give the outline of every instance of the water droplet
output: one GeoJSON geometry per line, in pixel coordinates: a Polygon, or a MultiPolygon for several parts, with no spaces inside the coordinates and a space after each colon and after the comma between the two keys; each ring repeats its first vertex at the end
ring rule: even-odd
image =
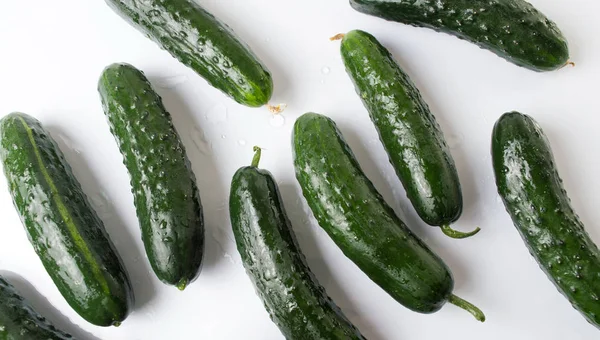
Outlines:
{"type": "Polygon", "coordinates": [[[107,217],[111,215],[110,212],[110,206],[108,196],[103,192],[95,194],[91,198],[91,202],[94,209],[100,216],[101,217],[107,217]]]}
{"type": "Polygon", "coordinates": [[[206,155],[210,153],[210,148],[208,143],[203,132],[199,130],[196,126],[192,126],[189,132],[190,136],[196,147],[201,153],[206,155]]]}
{"type": "Polygon", "coordinates": [[[155,318],[155,309],[153,307],[149,307],[147,313],[146,311],[146,315],[152,322],[155,318]]]}
{"type": "Polygon", "coordinates": [[[450,149],[454,149],[458,148],[463,141],[464,139],[464,135],[460,133],[456,134],[453,134],[448,137],[447,142],[448,145],[450,149]]]}
{"type": "Polygon", "coordinates": [[[224,104],[220,103],[218,103],[210,108],[207,113],[206,118],[211,122],[215,124],[226,122],[228,119],[228,112],[227,108],[224,104]]]}
{"type": "Polygon", "coordinates": [[[153,17],[159,17],[160,15],[160,11],[159,11],[155,9],[152,9],[148,11],[148,16],[152,18],[153,17]]]}
{"type": "Polygon", "coordinates": [[[226,251],[223,255],[223,257],[227,259],[230,263],[235,264],[236,264],[236,263],[235,259],[228,253],[226,251]]]}
{"type": "Polygon", "coordinates": [[[326,75],[328,74],[332,71],[331,70],[329,67],[325,66],[326,67],[323,67],[321,71],[323,75],[324,74],[326,75]]]}
{"type": "Polygon", "coordinates": [[[81,152],[79,148],[71,139],[66,136],[62,134],[59,134],[58,136],[62,141],[64,145],[64,146],[78,154],[82,153],[81,152]]]}
{"type": "Polygon", "coordinates": [[[285,118],[280,114],[276,114],[271,117],[270,124],[271,126],[279,128],[279,127],[283,127],[285,124],[285,118]]]}
{"type": "Polygon", "coordinates": [[[241,146],[245,146],[247,144],[246,140],[240,139],[238,142],[239,145],[241,146]]]}
{"type": "Polygon", "coordinates": [[[233,239],[232,235],[230,235],[222,229],[215,229],[211,234],[211,236],[220,249],[223,255],[223,257],[227,259],[230,263],[234,264],[238,261],[229,253],[228,249],[235,249],[235,242],[233,239]]]}
{"type": "Polygon", "coordinates": [[[224,134],[222,134],[221,137],[222,139],[226,139],[228,137],[224,134]]]}
{"type": "Polygon", "coordinates": [[[168,89],[174,88],[184,83],[189,79],[186,75],[175,75],[173,76],[169,76],[157,79],[155,83],[159,88],[163,88],[168,89]]]}

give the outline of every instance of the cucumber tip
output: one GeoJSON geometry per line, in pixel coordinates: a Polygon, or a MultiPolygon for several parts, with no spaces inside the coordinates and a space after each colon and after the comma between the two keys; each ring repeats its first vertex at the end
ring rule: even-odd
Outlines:
{"type": "Polygon", "coordinates": [[[179,283],[176,285],[177,289],[181,290],[179,291],[183,291],[187,288],[188,282],[188,281],[189,280],[185,279],[183,280],[179,283]]]}

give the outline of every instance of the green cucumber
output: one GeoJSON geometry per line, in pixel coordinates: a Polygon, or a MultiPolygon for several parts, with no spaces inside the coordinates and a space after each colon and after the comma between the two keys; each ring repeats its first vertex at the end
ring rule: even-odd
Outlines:
{"type": "Polygon", "coordinates": [[[271,173],[258,168],[260,157],[260,148],[255,148],[256,154],[251,166],[243,167],[236,172],[232,180],[229,206],[234,236],[246,271],[271,318],[287,339],[365,339],[328,296],[323,288],[317,281],[307,264],[304,256],[301,252],[291,225],[286,213],[278,187],[271,173]]]}
{"type": "Polygon", "coordinates": [[[398,65],[388,50],[377,41],[375,37],[363,31],[356,30],[344,35],[341,46],[341,53],[347,72],[352,80],[378,131],[380,138],[412,204],[423,221],[432,226],[439,226],[446,235],[455,238],[464,238],[472,236],[479,232],[479,228],[469,234],[452,230],[449,225],[459,219],[463,210],[463,200],[460,182],[454,161],[444,138],[443,133],[419,91],[409,77],[398,65]]]}
{"type": "Polygon", "coordinates": [[[201,7],[193,0],[106,0],[109,6],[123,18],[184,64],[192,69],[206,80],[214,87],[222,91],[239,103],[251,107],[259,107],[267,104],[273,92],[273,81],[269,72],[247,46],[237,38],[231,29],[201,7]]]}
{"type": "Polygon", "coordinates": [[[521,0],[350,0],[351,6],[358,11],[385,19],[419,27],[425,27],[456,36],[489,50],[515,64],[536,71],[551,71],[562,67],[568,63],[569,53],[567,42],[557,26],[528,2],[521,0]]]}
{"type": "Polygon", "coordinates": [[[133,195],[147,256],[156,275],[163,282],[177,287],[182,290],[197,278],[203,261],[204,243],[204,224],[202,206],[194,175],[184,147],[168,113],[164,107],[161,99],[142,72],[128,64],[112,64],[104,70],[98,85],[103,107],[113,134],[124,158],[124,163],[130,175],[133,195]]]}
{"type": "Polygon", "coordinates": [[[14,204],[23,222],[29,239],[45,268],[64,298],[75,311],[90,323],[100,326],[119,325],[127,316],[133,303],[133,295],[130,282],[119,257],[104,228],[103,223],[95,212],[61,151],[50,135],[34,117],[21,113],[11,113],[0,120],[0,155],[14,204]]]}
{"type": "Polygon", "coordinates": [[[348,258],[354,262],[361,270],[392,297],[411,310],[422,313],[432,313],[438,311],[447,301],[467,310],[482,322],[485,318],[483,313],[474,306],[452,294],[454,283],[453,278],[446,264],[435,254],[401,221],[364,174],[334,121],[325,116],[307,112],[296,121],[293,131],[293,147],[296,176],[307,202],[318,222],[348,258]]]}
{"type": "Polygon", "coordinates": [[[577,310],[581,312],[590,323],[600,329],[600,282],[598,278],[600,271],[600,251],[586,232],[582,223],[572,207],[557,170],[549,141],[536,121],[530,117],[516,112],[511,112],[503,115],[495,125],[492,138],[492,157],[498,191],[509,214],[531,253],[548,277],[577,310]]]}
{"type": "Polygon", "coordinates": [[[63,340],[74,339],[71,335],[59,330],[44,317],[34,310],[30,303],[23,298],[10,283],[0,276],[0,340],[63,340]]]}

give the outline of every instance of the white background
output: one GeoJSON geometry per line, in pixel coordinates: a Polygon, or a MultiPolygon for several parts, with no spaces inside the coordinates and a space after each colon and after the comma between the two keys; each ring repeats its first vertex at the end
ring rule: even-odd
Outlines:
{"type": "Polygon", "coordinates": [[[571,55],[576,67],[540,74],[511,65],[491,53],[447,35],[384,21],[352,11],[346,0],[271,1],[267,0],[199,1],[238,32],[271,69],[275,83],[274,103],[288,103],[284,122],[273,119],[266,109],[248,109],[231,101],[123,21],[100,0],[25,1],[3,0],[0,9],[0,115],[19,110],[38,117],[56,138],[105,223],[131,275],[137,300],[135,310],[120,328],[98,328],[87,323],[71,310],[51,281],[28,242],[3,179],[0,183],[0,270],[43,314],[82,339],[283,339],[253,291],[233,243],[227,208],[227,196],[233,172],[251,161],[253,144],[266,148],[261,165],[272,171],[280,185],[287,209],[311,268],[334,300],[369,339],[451,339],[572,340],[597,339],[600,333],[580,316],[556,290],[531,258],[496,193],[489,151],[492,126],[501,113],[516,109],[536,117],[552,141],[559,169],[575,206],[593,238],[600,243],[599,206],[600,170],[598,101],[600,73],[600,3],[595,0],[533,0],[534,4],[556,22],[570,41],[571,55]],[[290,148],[290,133],[294,120],[305,111],[323,112],[336,120],[368,176],[401,216],[449,265],[457,279],[455,293],[483,308],[489,320],[481,325],[467,313],[449,304],[432,316],[410,312],[387,295],[348,261],[310,217],[294,178],[290,148]],[[145,71],[163,97],[188,150],[199,183],[207,225],[206,261],[201,277],[183,293],[160,283],[152,274],[144,254],[125,167],[106,122],[96,90],[97,80],[104,67],[113,62],[128,62],[145,71]],[[329,42],[329,36],[357,28],[371,32],[387,46],[414,80],[442,126],[458,166],[464,193],[466,211],[455,227],[466,231],[480,225],[483,231],[472,240],[450,240],[418,219],[390,165],[369,118],[344,71],[339,52],[339,42],[329,42]]]}

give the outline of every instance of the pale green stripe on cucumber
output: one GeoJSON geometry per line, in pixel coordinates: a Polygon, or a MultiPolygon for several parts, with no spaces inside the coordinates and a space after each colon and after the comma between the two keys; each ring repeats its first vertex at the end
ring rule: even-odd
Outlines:
{"type": "Polygon", "coordinates": [[[66,207],[60,198],[60,195],[56,186],[46,169],[33,135],[32,131],[22,117],[17,117],[26,131],[33,149],[40,169],[44,177],[52,192],[52,197],[57,206],[59,212],[79,250],[84,256],[86,260],[89,264],[96,279],[100,284],[104,292],[111,293],[108,284],[89,249],[85,241],[83,240],[66,207]]]}

